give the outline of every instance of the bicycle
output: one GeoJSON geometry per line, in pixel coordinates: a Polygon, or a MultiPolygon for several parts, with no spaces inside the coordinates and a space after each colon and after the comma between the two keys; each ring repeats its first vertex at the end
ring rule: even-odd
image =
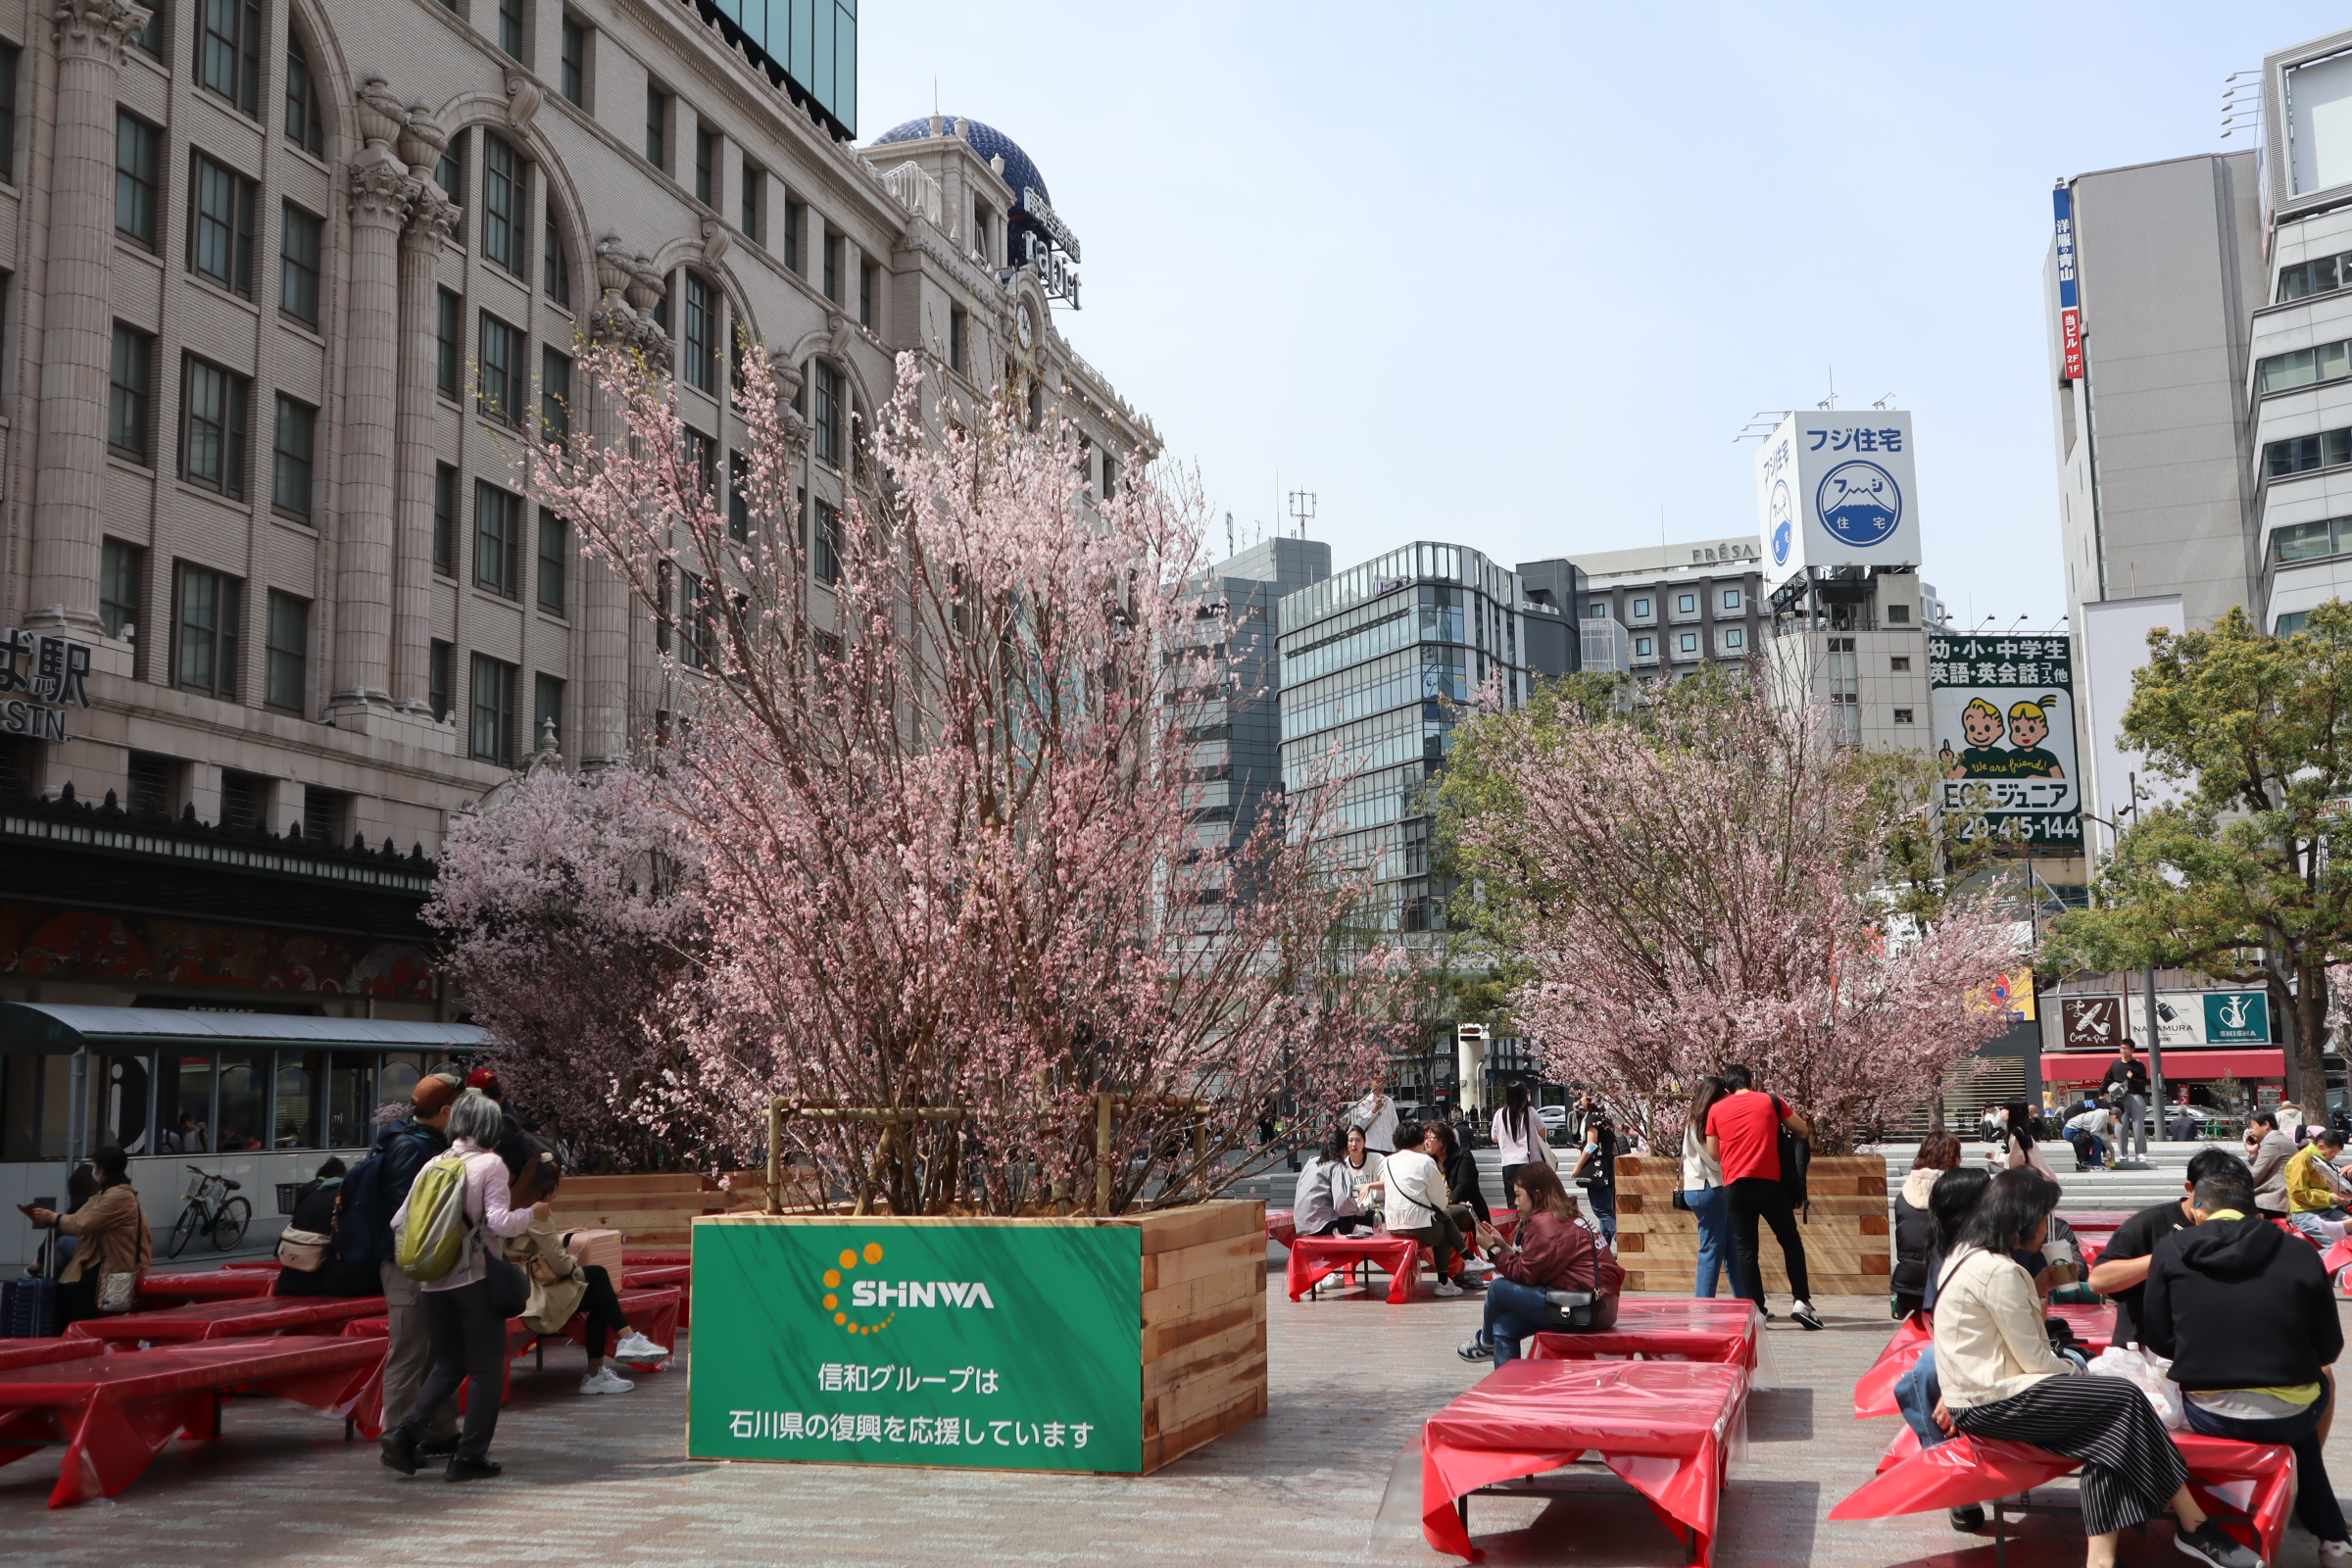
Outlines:
{"type": "Polygon", "coordinates": [[[192,1165],[186,1167],[199,1178],[185,1196],[183,1210],[173,1228],[167,1254],[175,1258],[198,1234],[209,1234],[217,1250],[224,1251],[236,1247],[251,1223],[251,1205],[245,1199],[225,1196],[237,1192],[242,1184],[192,1165]]]}

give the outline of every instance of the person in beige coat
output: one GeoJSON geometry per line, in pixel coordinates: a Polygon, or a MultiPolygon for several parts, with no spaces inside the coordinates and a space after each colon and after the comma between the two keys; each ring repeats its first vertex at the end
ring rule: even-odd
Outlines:
{"type": "Polygon", "coordinates": [[[132,1293],[151,1265],[153,1241],[136,1190],[127,1181],[127,1159],[121,1147],[110,1145],[93,1153],[90,1162],[100,1181],[99,1190],[74,1213],[61,1216],[54,1210],[34,1206],[25,1211],[36,1226],[55,1225],[62,1235],[79,1238],[79,1245],[60,1275],[61,1326],[100,1315],[100,1292],[108,1275],[129,1275],[132,1293]]]}
{"type": "MultiPolygon", "coordinates": [[[[667,1349],[628,1327],[608,1270],[599,1265],[585,1265],[564,1246],[564,1228],[551,1218],[540,1217],[521,1235],[506,1241],[507,1258],[524,1267],[531,1280],[531,1294],[520,1316],[528,1328],[539,1334],[559,1334],[575,1314],[586,1312],[588,1370],[578,1391],[585,1396],[628,1393],[635,1385],[607,1366],[607,1343],[613,1333],[624,1335],[612,1348],[613,1356],[626,1362],[656,1362],[669,1354],[667,1349]]],[[[516,1185],[535,1202],[551,1197],[561,1175],[549,1154],[540,1165],[526,1166],[516,1185]]]]}

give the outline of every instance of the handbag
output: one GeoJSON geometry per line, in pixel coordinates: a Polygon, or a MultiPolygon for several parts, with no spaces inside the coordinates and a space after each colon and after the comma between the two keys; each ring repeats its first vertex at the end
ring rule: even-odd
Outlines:
{"type": "Polygon", "coordinates": [[[119,1315],[131,1310],[135,1300],[139,1276],[132,1272],[121,1271],[101,1273],[97,1294],[96,1308],[100,1315],[119,1315]]]}
{"type": "Polygon", "coordinates": [[[503,1257],[484,1255],[484,1275],[489,1308],[496,1318],[507,1319],[520,1315],[529,1300],[531,1293],[530,1277],[521,1266],[503,1257]]]}
{"type": "Polygon", "coordinates": [[[322,1269],[333,1238],[326,1234],[288,1227],[282,1234],[277,1249],[277,1258],[285,1269],[302,1273],[315,1273],[322,1269]]]}
{"type": "Polygon", "coordinates": [[[1591,1292],[1546,1290],[1543,1328],[1547,1331],[1601,1330],[1614,1326],[1617,1319],[1619,1296],[1597,1296],[1591,1292]]]}
{"type": "Polygon", "coordinates": [[[1781,1184],[1791,1207],[1805,1207],[1809,1201],[1807,1191],[1807,1173],[1810,1157],[1810,1146],[1808,1141],[1798,1136],[1784,1123],[1777,1128],[1781,1174],[1781,1184]]]}
{"type": "Polygon", "coordinates": [[[1678,1186],[1671,1194],[1672,1207],[1676,1210],[1690,1213],[1691,1209],[1685,1190],[1678,1186]]]}

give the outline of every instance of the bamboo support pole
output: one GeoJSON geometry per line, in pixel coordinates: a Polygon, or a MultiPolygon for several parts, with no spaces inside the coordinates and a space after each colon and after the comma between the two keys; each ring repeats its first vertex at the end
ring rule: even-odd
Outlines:
{"type": "Polygon", "coordinates": [[[787,1116],[841,1122],[878,1122],[888,1124],[872,1168],[862,1181],[854,1212],[864,1214],[878,1182],[882,1163],[894,1139],[904,1147],[903,1127],[909,1122],[960,1122],[972,1114],[967,1107],[917,1106],[913,1107],[848,1107],[808,1105],[782,1098],[771,1100],[768,1108],[768,1212],[780,1213],[783,1129],[787,1116]]]}

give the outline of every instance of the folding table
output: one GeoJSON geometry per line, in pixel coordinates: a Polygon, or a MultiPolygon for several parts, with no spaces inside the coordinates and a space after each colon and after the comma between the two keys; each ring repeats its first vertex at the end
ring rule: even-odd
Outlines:
{"type": "Polygon", "coordinates": [[[1348,1237],[1298,1238],[1292,1248],[1287,1271],[1287,1290],[1293,1302],[1333,1273],[1366,1264],[1382,1268],[1392,1276],[1387,1300],[1394,1305],[1409,1301],[1418,1269],[1419,1244],[1408,1237],[1393,1237],[1378,1231],[1348,1237]]]}
{"type": "Polygon", "coordinates": [[[1778,1379],[1762,1315],[1751,1303],[1740,1298],[1674,1298],[1621,1297],[1615,1324],[1607,1330],[1546,1332],[1532,1336],[1526,1354],[1534,1360],[1586,1361],[1634,1359],[1650,1361],[1717,1362],[1741,1366],[1755,1387],[1775,1387],[1778,1379]]]}
{"type": "Polygon", "coordinates": [[[57,1507],[122,1492],[181,1430],[199,1441],[220,1438],[220,1396],[230,1391],[275,1395],[352,1421],[370,1439],[378,1435],[372,1413],[379,1404],[386,1342],[289,1335],[263,1340],[220,1340],[154,1350],[105,1353],[44,1364],[0,1368],[0,1464],[23,1458],[47,1444],[65,1444],[60,1478],[48,1504],[57,1507]]]}
{"type": "Polygon", "coordinates": [[[104,1341],[112,1347],[180,1340],[203,1341],[228,1337],[296,1333],[337,1335],[341,1325],[357,1317],[384,1314],[383,1298],[265,1298],[255,1299],[207,1301],[176,1307],[86,1319],[70,1325],[67,1336],[104,1341]]]}
{"type": "Polygon", "coordinates": [[[1747,1375],[1738,1364],[1690,1362],[1541,1362],[1518,1360],[1498,1368],[1429,1420],[1424,1429],[1422,1511],[1425,1538],[1432,1548],[1475,1560],[1483,1554],[1469,1539],[1467,1498],[1474,1494],[1544,1494],[1548,1490],[1537,1485],[1500,1485],[1583,1464],[1588,1453],[1636,1488],[1700,1565],[1710,1563],[1718,1535],[1717,1514],[1731,1459],[1743,1443],[1747,1375]]]}
{"type": "Polygon", "coordinates": [[[135,1304],[143,1310],[207,1301],[249,1299],[270,1297],[276,1287],[277,1271],[256,1269],[220,1270],[148,1274],[139,1283],[135,1304]]]}

